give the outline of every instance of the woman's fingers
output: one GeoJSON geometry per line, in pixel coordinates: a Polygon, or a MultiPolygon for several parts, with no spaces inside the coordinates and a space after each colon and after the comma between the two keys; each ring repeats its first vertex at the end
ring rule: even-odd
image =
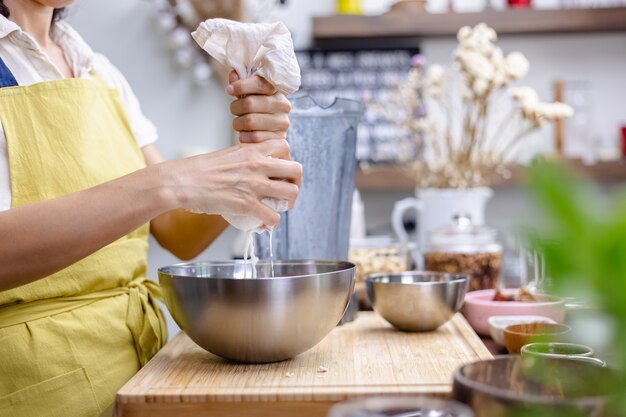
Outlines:
{"type": "Polygon", "coordinates": [[[233,83],[239,80],[240,78],[236,71],[234,70],[232,70],[229,74],[228,79],[229,83],[233,83]]]}
{"type": "Polygon", "coordinates": [[[232,114],[236,116],[233,121],[233,129],[240,132],[239,139],[241,143],[258,143],[271,140],[285,139],[290,123],[288,114],[291,110],[291,104],[283,94],[277,93],[273,86],[263,78],[257,76],[242,80],[237,80],[237,74],[232,71],[228,78],[231,83],[227,89],[228,93],[240,98],[232,102],[230,108],[232,114]]]}
{"type": "Polygon", "coordinates": [[[235,130],[240,132],[245,131],[272,131],[276,132],[280,131],[284,132],[288,130],[290,123],[288,115],[285,113],[274,114],[254,113],[250,113],[238,117],[233,120],[233,127],[235,130]]]}
{"type": "Polygon", "coordinates": [[[280,140],[286,138],[286,132],[258,131],[243,131],[239,133],[239,143],[258,143],[270,140],[280,140]]]}
{"type": "Polygon", "coordinates": [[[239,139],[241,143],[257,143],[268,140],[279,139],[285,139],[290,124],[288,113],[291,109],[289,101],[281,94],[276,94],[272,96],[261,96],[257,95],[249,96],[234,101],[231,105],[231,112],[237,116],[233,121],[233,127],[236,131],[241,132],[239,139]]]}
{"type": "Polygon", "coordinates": [[[278,93],[270,96],[260,95],[249,95],[245,97],[237,99],[232,102],[230,107],[231,113],[237,116],[241,116],[250,113],[289,113],[291,109],[291,104],[283,94],[278,93]]]}
{"type": "Polygon", "coordinates": [[[301,186],[302,172],[302,165],[299,163],[294,161],[279,159],[272,159],[269,163],[267,169],[265,171],[268,177],[276,179],[287,180],[299,187],[301,186]]]}
{"type": "Polygon", "coordinates": [[[231,96],[240,97],[250,95],[274,95],[277,91],[273,85],[263,78],[258,76],[252,76],[252,77],[231,82],[226,88],[226,92],[231,96]]]}
{"type": "Polygon", "coordinates": [[[270,198],[287,201],[291,210],[294,205],[299,192],[299,187],[292,183],[278,180],[272,180],[267,182],[259,189],[259,193],[265,198],[270,198]]]}
{"type": "Polygon", "coordinates": [[[258,152],[263,156],[270,156],[274,158],[283,159],[287,160],[290,159],[290,148],[288,142],[285,140],[268,140],[270,141],[265,141],[258,144],[244,145],[245,146],[250,146],[258,152]]]}
{"type": "Polygon", "coordinates": [[[280,214],[270,208],[258,200],[251,209],[250,215],[251,215],[261,220],[268,229],[273,230],[277,226],[280,221],[280,214]]]}

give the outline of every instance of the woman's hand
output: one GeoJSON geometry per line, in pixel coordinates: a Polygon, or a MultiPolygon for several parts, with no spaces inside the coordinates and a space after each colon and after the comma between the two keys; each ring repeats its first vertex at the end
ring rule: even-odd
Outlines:
{"type": "Polygon", "coordinates": [[[260,219],[268,228],[274,228],[280,220],[280,215],[260,202],[264,198],[271,198],[288,201],[290,209],[295,202],[301,183],[302,168],[300,164],[289,160],[289,146],[285,139],[272,139],[257,143],[243,143],[221,151],[156,165],[166,177],[166,188],[172,192],[175,197],[177,206],[190,211],[212,214],[222,214],[253,216],[260,219]]]}
{"type": "Polygon", "coordinates": [[[285,139],[289,123],[288,113],[291,109],[291,105],[284,95],[277,92],[273,85],[263,78],[258,76],[254,76],[247,79],[240,80],[236,73],[232,71],[229,76],[229,85],[225,91],[236,98],[230,107],[232,113],[235,117],[233,127],[239,134],[240,143],[257,143],[268,140],[277,139],[285,139]]]}
{"type": "MultiPolygon", "coordinates": [[[[275,88],[263,78],[257,76],[241,81],[233,70],[229,77],[228,93],[236,97],[230,108],[235,117],[233,126],[239,133],[240,145],[215,153],[164,164],[160,172],[165,175],[167,185],[165,194],[173,207],[188,210],[172,210],[151,221],[151,229],[158,242],[183,259],[195,257],[228,225],[220,216],[197,216],[187,211],[221,215],[240,215],[258,217],[270,230],[279,223],[280,216],[260,201],[264,198],[273,198],[287,201],[292,208],[301,183],[302,170],[301,165],[290,161],[289,147],[285,139],[289,123],[288,114],[291,107],[284,95],[277,93],[275,88]]],[[[163,163],[163,158],[157,153],[156,157],[144,148],[146,159],[151,165],[163,163]]]]}

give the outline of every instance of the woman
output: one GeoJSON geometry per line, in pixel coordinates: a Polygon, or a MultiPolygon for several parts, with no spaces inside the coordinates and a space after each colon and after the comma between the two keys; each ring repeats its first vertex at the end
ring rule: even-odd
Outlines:
{"type": "Polygon", "coordinates": [[[72,0],[5,0],[0,3],[0,189],[0,403],[0,416],[97,416],[111,409],[116,391],[164,344],[166,337],[163,319],[155,300],[159,287],[145,279],[147,235],[150,231],[160,244],[184,260],[196,256],[222,232],[226,225],[220,214],[254,215],[272,229],[279,220],[278,214],[259,202],[265,196],[294,202],[300,185],[301,165],[289,160],[289,148],[285,140],[290,103],[259,77],[239,81],[233,74],[227,92],[235,97],[231,109],[242,144],[221,151],[166,163],[154,145],[155,129],[142,113],[134,95],[121,74],[103,56],[94,53],[66,23],[56,21],[58,10],[72,0]]]}

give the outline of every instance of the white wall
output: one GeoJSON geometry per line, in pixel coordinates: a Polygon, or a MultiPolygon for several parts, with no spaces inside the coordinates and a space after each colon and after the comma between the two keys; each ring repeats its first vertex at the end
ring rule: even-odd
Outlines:
{"type": "MultiPolygon", "coordinates": [[[[520,83],[535,88],[543,100],[552,100],[552,84],[555,79],[560,78],[566,80],[586,80],[590,82],[590,98],[591,108],[590,115],[595,138],[601,144],[611,144],[615,146],[619,140],[619,126],[626,123],[626,108],[623,104],[623,94],[626,90],[626,33],[615,34],[591,34],[527,36],[502,36],[498,43],[505,52],[520,51],[527,56],[531,64],[530,72],[520,83]]],[[[450,62],[450,55],[455,46],[455,39],[434,39],[423,42],[423,52],[431,62],[450,62]]],[[[552,150],[553,137],[552,128],[545,128],[541,133],[533,137],[533,145],[542,150],[552,150]]]]}
{"type": "MultiPolygon", "coordinates": [[[[223,92],[223,87],[216,82],[205,88],[196,87],[186,72],[176,68],[164,47],[164,40],[152,19],[152,7],[149,1],[107,0],[81,0],[74,7],[68,19],[96,51],[104,53],[125,74],[140,100],[145,113],[158,127],[160,134],[158,145],[166,157],[175,157],[183,148],[202,148],[213,150],[227,146],[231,140],[228,107],[229,99],[223,92]]],[[[556,77],[568,79],[589,79],[592,83],[593,120],[596,132],[606,141],[617,139],[617,125],[626,122],[626,107],[624,101],[626,90],[626,33],[585,35],[504,37],[501,44],[505,51],[520,50],[531,60],[531,72],[526,81],[538,90],[543,98],[550,99],[551,81],[556,77]]],[[[292,29],[297,47],[304,48],[310,43],[310,17],[314,15],[328,15],[334,13],[335,0],[290,0],[287,7],[277,14],[292,29]]],[[[525,218],[531,209],[525,195],[517,189],[498,190],[488,209],[488,218],[493,225],[506,229],[512,228],[512,219],[525,218]]],[[[386,230],[386,222],[394,201],[409,194],[405,193],[368,193],[364,195],[368,225],[379,230],[386,230]]],[[[421,46],[431,62],[449,62],[454,43],[453,39],[426,40],[421,46]]],[[[198,258],[205,259],[226,259],[230,257],[230,246],[236,233],[229,229],[215,244],[198,258]]],[[[154,279],[157,267],[175,262],[175,258],[169,255],[152,242],[149,257],[149,273],[154,279]]],[[[551,137],[549,129],[536,139],[549,145],[551,137]]]]}

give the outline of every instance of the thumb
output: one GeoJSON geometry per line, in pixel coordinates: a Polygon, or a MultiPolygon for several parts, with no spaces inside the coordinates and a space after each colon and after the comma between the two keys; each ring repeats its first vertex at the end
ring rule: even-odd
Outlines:
{"type": "Polygon", "coordinates": [[[229,78],[228,76],[229,83],[232,83],[238,81],[240,78],[236,71],[234,70],[232,70],[229,74],[229,78]]]}

